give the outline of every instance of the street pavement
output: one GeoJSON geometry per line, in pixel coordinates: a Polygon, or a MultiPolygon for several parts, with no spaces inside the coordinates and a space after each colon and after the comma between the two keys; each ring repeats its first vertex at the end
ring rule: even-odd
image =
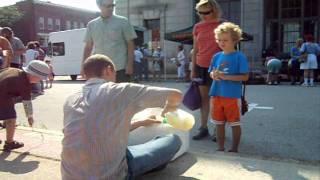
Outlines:
{"type": "MultiPolygon", "coordinates": [[[[247,89],[247,97],[252,109],[242,119],[243,136],[238,154],[216,152],[217,145],[208,138],[201,141],[191,141],[188,153],[171,163],[164,171],[148,174],[138,179],[311,179],[320,180],[320,118],[320,86],[314,87],[306,87],[283,85],[278,86],[250,85],[247,89]]],[[[1,179],[44,179],[60,179],[59,162],[60,158],[62,133],[62,108],[65,98],[82,87],[84,81],[72,81],[61,79],[54,83],[53,88],[46,90],[45,95],[35,97],[34,102],[35,129],[26,128],[26,121],[21,103],[16,105],[19,125],[17,132],[16,139],[25,142],[25,147],[9,154],[4,152],[0,155],[0,173],[1,179]],[[46,173],[51,175],[46,177],[46,173]]],[[[148,83],[153,85],[177,88],[183,91],[187,89],[188,83],[178,83],[172,82],[148,83]]],[[[227,126],[226,147],[231,145],[231,132],[227,126]]],[[[194,116],[199,119],[200,115],[199,111],[193,111],[194,116]]],[[[4,139],[4,130],[0,130],[0,139],[4,139]]],[[[195,133],[199,125],[198,121],[191,134],[195,133]]],[[[209,123],[212,133],[213,124],[209,123]]]]}

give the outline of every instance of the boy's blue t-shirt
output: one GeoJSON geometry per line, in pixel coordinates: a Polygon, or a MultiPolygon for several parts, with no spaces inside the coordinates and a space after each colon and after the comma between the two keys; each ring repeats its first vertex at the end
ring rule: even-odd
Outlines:
{"type": "MultiPolygon", "coordinates": [[[[209,73],[213,70],[218,69],[223,72],[227,75],[234,75],[247,74],[249,70],[248,63],[246,56],[242,53],[238,51],[228,54],[224,54],[223,52],[219,52],[214,55],[211,61],[211,64],[208,71],[209,73]]],[[[233,98],[240,98],[241,96],[241,88],[242,82],[238,81],[221,80],[219,81],[213,81],[209,92],[209,96],[217,96],[233,98]]]]}

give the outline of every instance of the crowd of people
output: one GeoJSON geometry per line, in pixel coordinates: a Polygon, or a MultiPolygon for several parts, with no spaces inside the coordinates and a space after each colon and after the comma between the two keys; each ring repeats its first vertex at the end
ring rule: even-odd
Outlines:
{"type": "MultiPolygon", "coordinates": [[[[302,86],[315,86],[314,81],[318,79],[320,67],[320,44],[314,43],[314,36],[310,34],[305,34],[304,39],[300,38],[296,40],[295,45],[290,51],[287,69],[288,74],[291,86],[298,84],[302,86]]],[[[279,76],[281,72],[281,69],[286,68],[282,65],[284,64],[284,60],[271,49],[266,53],[265,57],[265,65],[267,69],[268,73],[267,78],[267,84],[272,85],[277,85],[280,81],[279,76]]]]}
{"type": "MultiPolygon", "coordinates": [[[[129,132],[141,126],[147,126],[160,122],[152,117],[146,117],[135,122],[131,122],[132,115],[146,108],[163,106],[162,116],[167,112],[176,111],[182,102],[183,95],[181,91],[177,89],[150,86],[130,82],[132,76],[135,82],[149,79],[149,62],[152,63],[153,80],[157,81],[161,79],[164,68],[164,54],[160,46],[151,52],[147,45],[138,46],[134,44],[136,33],[126,18],[113,13],[115,5],[113,0],[95,0],[102,14],[88,23],[84,40],[85,44],[81,70],[81,74],[86,80],[84,87],[78,92],[68,97],[63,108],[63,129],[64,137],[62,143],[61,166],[62,179],[132,179],[147,172],[164,169],[181,146],[181,140],[177,135],[171,134],[156,137],[147,143],[135,146],[128,146],[128,140],[129,132]]],[[[199,131],[191,138],[198,141],[210,135],[208,128],[208,120],[215,124],[214,132],[211,132],[212,140],[218,143],[218,151],[225,151],[226,124],[230,125],[232,132],[232,144],[228,152],[238,153],[241,138],[240,107],[238,102],[242,93],[242,82],[249,80],[249,67],[247,58],[244,53],[236,49],[236,45],[241,41],[242,29],[234,23],[222,21],[219,4],[214,0],[200,0],[196,5],[195,9],[201,21],[195,24],[193,31],[193,50],[188,54],[182,45],[178,45],[176,58],[177,76],[179,81],[192,80],[197,79],[201,99],[199,131]]],[[[6,125],[7,138],[5,142],[4,149],[9,151],[24,146],[14,139],[15,124],[17,116],[14,108],[15,98],[20,95],[30,127],[34,124],[30,84],[37,84],[44,81],[47,88],[51,88],[54,75],[50,61],[44,59],[45,53],[36,41],[28,42],[26,48],[19,38],[15,37],[13,31],[9,28],[2,28],[0,39],[1,64],[0,75],[0,120],[4,121],[6,125]]],[[[292,48],[291,56],[292,82],[296,81],[300,75],[297,68],[304,70],[304,86],[314,86],[313,70],[317,68],[316,54],[320,51],[318,46],[309,36],[304,43],[298,39],[296,47],[292,48]],[[302,60],[304,53],[306,58],[302,60]]],[[[266,63],[268,71],[268,82],[275,85],[278,81],[277,77],[281,63],[276,56],[269,56],[266,63]]]]}
{"type": "MultiPolygon", "coordinates": [[[[25,47],[23,43],[19,38],[15,36],[13,30],[9,27],[4,27],[0,29],[0,40],[2,41],[1,45],[0,50],[5,53],[1,58],[0,62],[2,68],[7,68],[9,67],[21,69],[28,66],[29,63],[33,60],[37,60],[44,61],[46,54],[44,50],[40,47],[40,43],[37,41],[28,41],[25,47]]],[[[50,60],[46,59],[46,63],[50,66],[50,76],[46,79],[32,85],[32,92],[35,94],[43,94],[45,88],[49,88],[52,87],[52,83],[54,75],[53,69],[50,64],[50,60]],[[48,82],[46,86],[44,86],[44,82],[48,82]]]]}

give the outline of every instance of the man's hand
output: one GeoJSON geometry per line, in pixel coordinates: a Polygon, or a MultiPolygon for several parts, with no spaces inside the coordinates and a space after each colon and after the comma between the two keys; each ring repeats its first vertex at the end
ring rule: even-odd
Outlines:
{"type": "Polygon", "coordinates": [[[154,124],[158,124],[162,122],[161,121],[156,119],[156,116],[152,115],[153,116],[150,116],[146,119],[141,121],[141,126],[149,126],[154,124]]]}
{"type": "Polygon", "coordinates": [[[134,121],[131,122],[130,132],[131,131],[132,131],[137,128],[144,126],[147,127],[145,126],[149,126],[153,124],[157,124],[161,123],[161,121],[156,119],[156,116],[152,115],[153,116],[150,116],[145,119],[134,121]]]}
{"type": "Polygon", "coordinates": [[[34,122],[34,121],[33,117],[29,117],[28,120],[29,126],[32,127],[34,122]]]}
{"type": "Polygon", "coordinates": [[[179,105],[173,105],[166,103],[161,114],[162,117],[164,117],[164,116],[167,112],[171,112],[176,111],[179,105]]]}

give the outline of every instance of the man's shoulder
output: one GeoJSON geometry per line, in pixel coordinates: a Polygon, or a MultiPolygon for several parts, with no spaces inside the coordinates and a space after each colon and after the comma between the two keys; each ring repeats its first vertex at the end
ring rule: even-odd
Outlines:
{"type": "Polygon", "coordinates": [[[23,42],[17,37],[12,37],[11,42],[11,46],[16,46],[23,45],[23,42]]]}
{"type": "Polygon", "coordinates": [[[98,17],[97,17],[93,19],[88,22],[88,26],[92,24],[95,24],[100,22],[102,18],[100,16],[98,17]]]}
{"type": "Polygon", "coordinates": [[[14,42],[21,42],[22,43],[22,41],[20,40],[21,39],[17,37],[13,37],[12,40],[14,42]]]}
{"type": "Polygon", "coordinates": [[[124,22],[128,22],[128,19],[126,17],[114,14],[112,17],[113,19],[119,21],[124,22]]]}

